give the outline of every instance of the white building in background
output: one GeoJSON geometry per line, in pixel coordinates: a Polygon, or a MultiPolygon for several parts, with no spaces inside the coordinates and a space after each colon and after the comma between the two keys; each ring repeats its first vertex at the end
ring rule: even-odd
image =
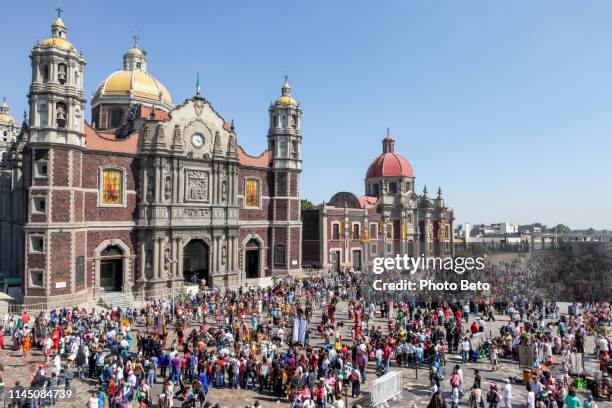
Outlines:
{"type": "Polygon", "coordinates": [[[492,228],[494,234],[514,234],[519,232],[518,228],[518,224],[514,224],[508,223],[502,222],[504,223],[499,223],[491,224],[491,230],[492,228]]]}

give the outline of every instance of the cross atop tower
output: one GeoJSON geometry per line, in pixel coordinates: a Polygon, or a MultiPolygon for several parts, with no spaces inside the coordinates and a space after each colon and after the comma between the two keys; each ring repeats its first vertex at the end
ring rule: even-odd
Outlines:
{"type": "Polygon", "coordinates": [[[58,0],[58,5],[55,9],[57,13],[59,19],[60,17],[61,19],[61,14],[63,11],[63,9],[61,7],[61,0],[58,0]]]}
{"type": "Polygon", "coordinates": [[[133,44],[134,48],[138,48],[138,42],[140,39],[140,38],[137,33],[135,35],[134,33],[133,39],[134,43],[133,44]]]}

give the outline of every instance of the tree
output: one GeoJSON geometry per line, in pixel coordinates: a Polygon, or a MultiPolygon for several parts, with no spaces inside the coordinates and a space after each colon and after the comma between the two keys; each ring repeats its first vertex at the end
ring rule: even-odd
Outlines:
{"type": "Polygon", "coordinates": [[[569,233],[571,232],[571,228],[563,224],[559,224],[555,227],[551,228],[552,232],[555,232],[561,234],[569,233]]]}
{"type": "Polygon", "coordinates": [[[311,209],[315,207],[314,203],[307,199],[301,199],[301,208],[302,210],[307,209],[311,209]]]}

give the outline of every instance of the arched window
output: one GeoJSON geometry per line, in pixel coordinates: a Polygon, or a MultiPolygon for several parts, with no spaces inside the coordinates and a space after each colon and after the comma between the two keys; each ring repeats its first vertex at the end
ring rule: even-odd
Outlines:
{"type": "Polygon", "coordinates": [[[283,128],[287,128],[288,126],[288,119],[286,114],[283,114],[281,118],[281,124],[283,128]]]}
{"type": "Polygon", "coordinates": [[[42,80],[45,82],[49,81],[49,74],[50,76],[49,66],[45,64],[45,65],[42,66],[42,80]]]}
{"type": "Polygon", "coordinates": [[[115,245],[111,245],[107,247],[100,253],[101,258],[102,257],[112,257],[123,256],[123,251],[119,246],[115,245]]]}

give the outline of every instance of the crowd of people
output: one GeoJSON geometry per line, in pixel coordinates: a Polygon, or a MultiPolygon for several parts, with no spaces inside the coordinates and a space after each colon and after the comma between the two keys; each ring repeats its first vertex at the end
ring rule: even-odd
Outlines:
{"type": "MultiPolygon", "coordinates": [[[[345,408],[348,395],[357,402],[369,375],[382,376],[392,367],[420,367],[429,371],[432,390],[430,406],[440,408],[449,397],[453,408],[466,392],[470,408],[487,405],[494,408],[501,402],[512,405],[511,379],[500,385],[490,384],[486,393],[478,379],[468,390],[464,384],[462,367],[479,358],[488,358],[494,371],[502,358],[517,359],[520,345],[533,345],[534,375],[529,387],[527,406],[533,408],[543,395],[559,404],[575,393],[569,382],[571,351],[584,351],[584,336],[598,334],[594,352],[608,362],[611,345],[605,325],[610,322],[610,304],[595,304],[580,313],[562,316],[553,303],[531,297],[518,282],[512,296],[481,296],[469,299],[450,297],[447,301],[370,291],[368,275],[344,272],[300,279],[280,279],[268,288],[241,288],[237,290],[201,290],[196,293],[183,293],[176,301],[152,300],[137,308],[104,310],[62,309],[36,315],[5,316],[2,330],[26,359],[32,347],[40,349],[43,357],[27,384],[15,384],[12,390],[21,387],[50,391],[71,389],[74,381],[87,381],[91,384],[88,408],[147,407],[212,407],[215,393],[221,388],[252,390],[254,401],[259,394],[286,403],[292,408],[345,408]],[[564,356],[566,372],[557,379],[545,370],[554,353],[564,356]],[[486,336],[487,322],[500,313],[508,315],[510,319],[495,336],[486,336]],[[463,363],[449,370],[447,353],[460,353],[463,363]]],[[[49,406],[58,402],[55,393],[39,393],[32,406],[49,406]]],[[[13,404],[25,403],[17,398],[13,404]]]]}

